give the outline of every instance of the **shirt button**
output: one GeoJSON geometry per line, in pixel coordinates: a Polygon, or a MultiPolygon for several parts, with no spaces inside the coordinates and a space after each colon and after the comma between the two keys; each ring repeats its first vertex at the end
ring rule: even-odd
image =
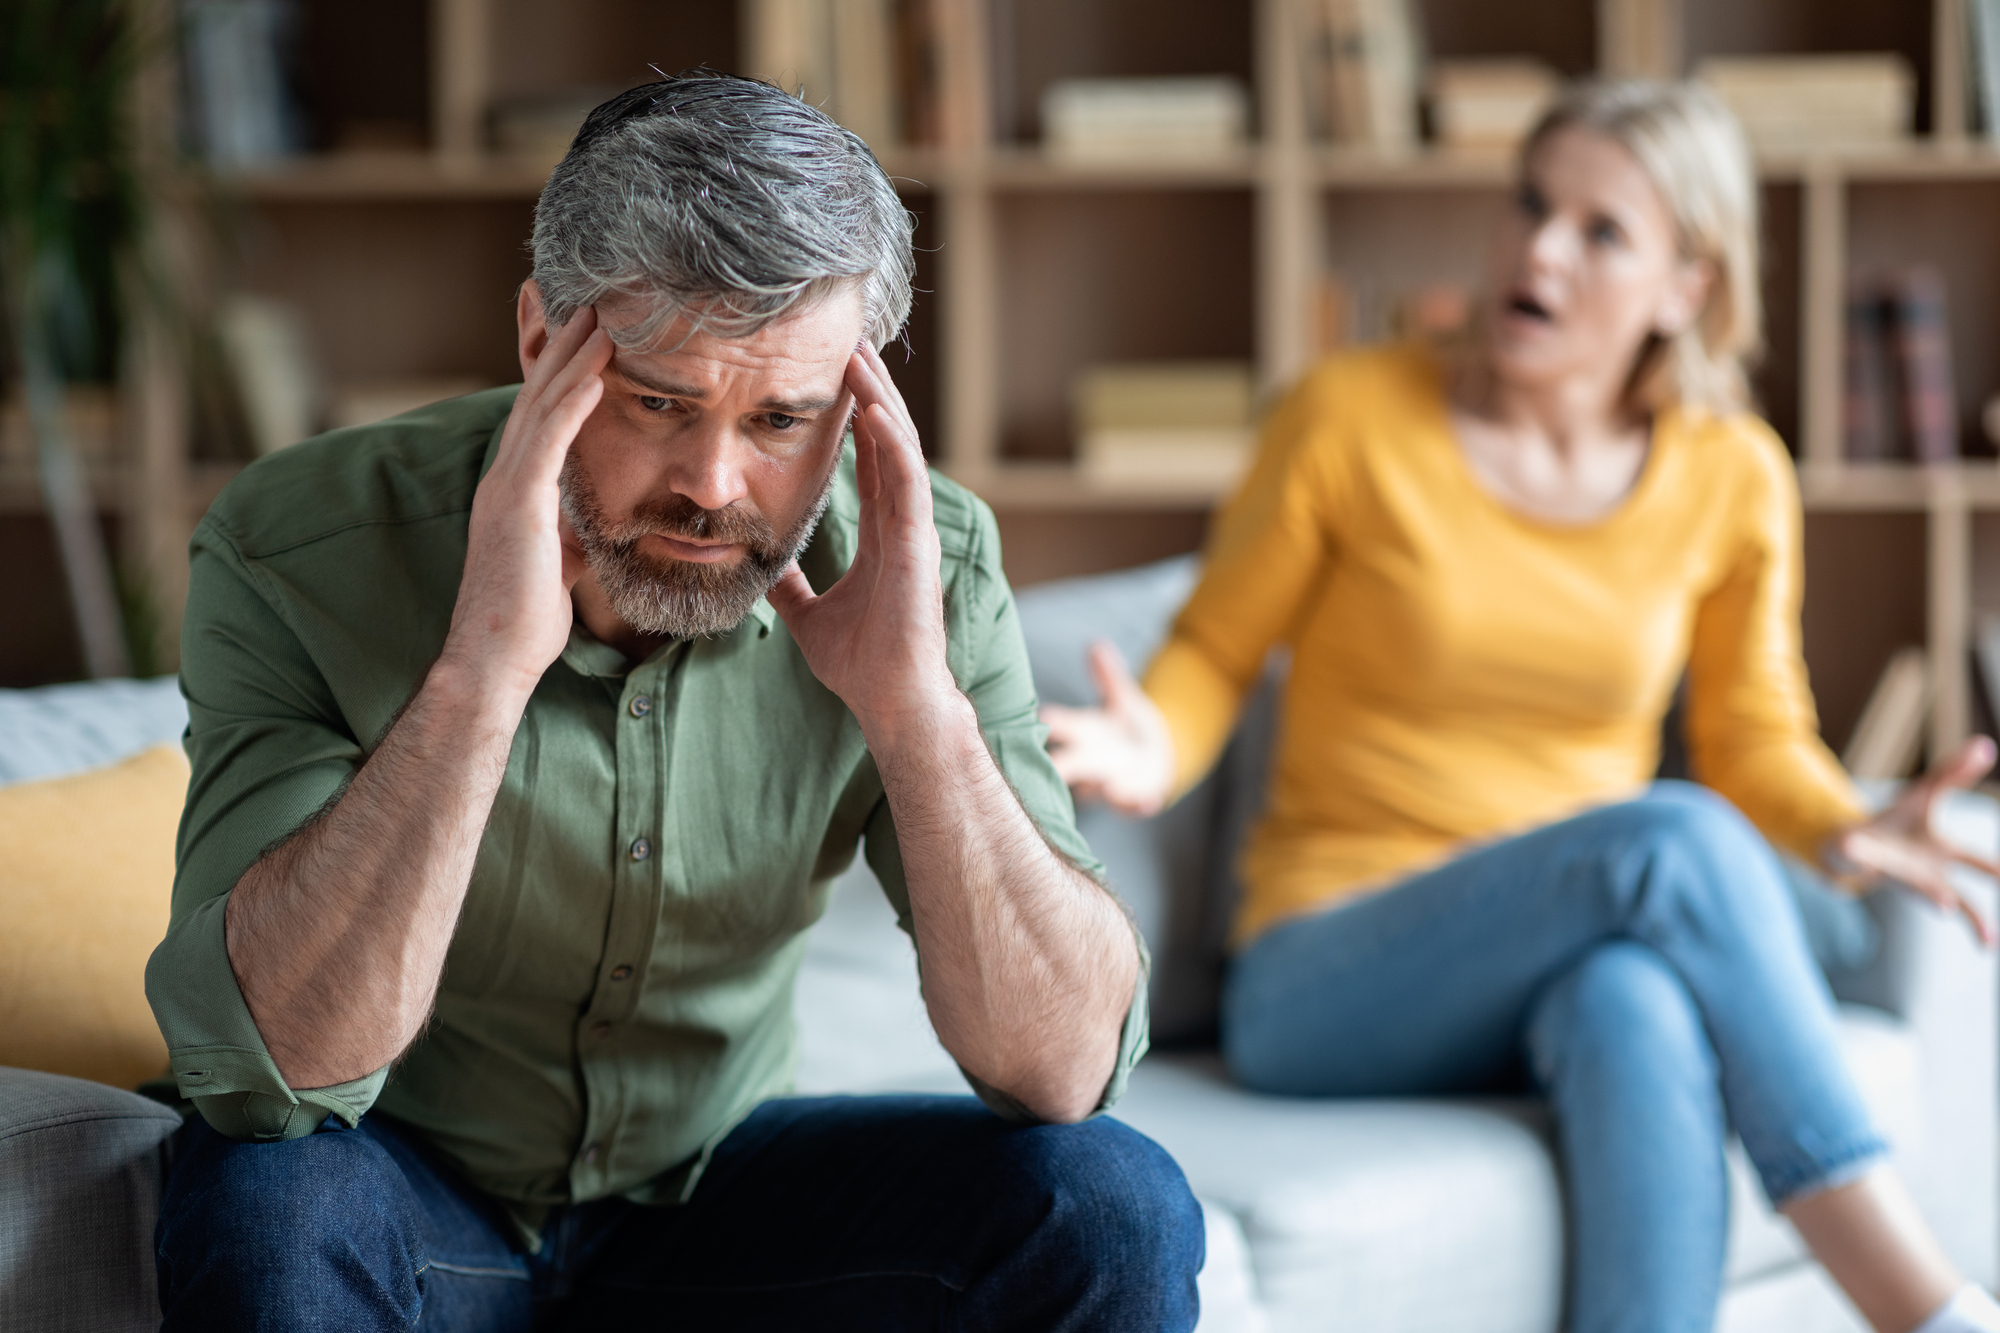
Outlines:
{"type": "Polygon", "coordinates": [[[591,1026],[590,1035],[594,1038],[602,1039],[611,1033],[613,1026],[609,1021],[601,1021],[591,1026]]]}
{"type": "Polygon", "coordinates": [[[638,837],[630,844],[629,855],[633,861],[644,861],[650,856],[652,848],[649,840],[644,837],[638,837]]]}
{"type": "Polygon", "coordinates": [[[633,970],[630,965],[619,965],[613,969],[610,975],[613,981],[624,981],[631,977],[633,970]]]}
{"type": "Polygon", "coordinates": [[[648,695],[636,695],[629,701],[628,710],[633,718],[643,718],[649,714],[653,703],[648,695]]]}
{"type": "Polygon", "coordinates": [[[585,1146],[582,1155],[582,1160],[587,1164],[594,1164],[599,1158],[601,1151],[601,1144],[593,1141],[585,1146]]]}

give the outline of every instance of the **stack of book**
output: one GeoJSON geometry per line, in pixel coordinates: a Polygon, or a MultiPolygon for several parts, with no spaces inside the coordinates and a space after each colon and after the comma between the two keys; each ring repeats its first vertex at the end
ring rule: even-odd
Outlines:
{"type": "MultiPolygon", "coordinates": [[[[95,467],[117,463],[120,440],[117,391],[110,385],[71,385],[66,388],[64,406],[68,444],[80,460],[95,467]]],[[[37,442],[24,401],[17,394],[0,402],[0,473],[28,473],[37,467],[37,442]]]]}
{"type": "Polygon", "coordinates": [[[1934,268],[1916,266],[1887,274],[1858,277],[1849,284],[1844,345],[1843,445],[1850,461],[1889,461],[1948,462],[1960,456],[1959,427],[1943,278],[1934,268]]]}
{"type": "Polygon", "coordinates": [[[1423,62],[1420,33],[1410,0],[1297,0],[1307,62],[1306,78],[1318,134],[1334,143],[1385,150],[1405,150],[1417,143],[1419,78],[1423,62]]]}
{"type": "Polygon", "coordinates": [[[1202,77],[1077,79],[1049,84],[1040,103],[1044,148],[1054,157],[1081,160],[1214,156],[1239,147],[1248,139],[1249,93],[1236,78],[1202,77]]]}
{"type": "Polygon", "coordinates": [[[877,149],[937,144],[942,134],[936,71],[935,35],[945,20],[937,11],[942,0],[744,0],[742,14],[749,73],[777,84],[828,113],[877,149]]]}
{"type": "Polygon", "coordinates": [[[1093,480],[1119,484],[1226,488],[1241,476],[1253,451],[1253,373],[1247,361],[1174,361],[1099,365],[1085,370],[1075,381],[1072,392],[1080,469],[1093,480]]]}
{"type": "Polygon", "coordinates": [[[1477,60],[1438,60],[1431,65],[1428,78],[1434,132],[1438,141],[1448,148],[1476,151],[1507,150],[1517,146],[1560,93],[1561,77],[1552,67],[1533,59],[1485,59],[1477,60]]]}
{"type": "Polygon", "coordinates": [[[1695,76],[1714,90],[1737,116],[1754,148],[1778,152],[1890,144],[1909,134],[1915,93],[1915,78],[1903,56],[1878,54],[1710,58],[1699,65],[1695,76]]]}

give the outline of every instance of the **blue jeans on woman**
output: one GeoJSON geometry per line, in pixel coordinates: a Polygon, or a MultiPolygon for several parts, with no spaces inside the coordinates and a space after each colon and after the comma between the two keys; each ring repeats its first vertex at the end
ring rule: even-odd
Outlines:
{"type": "Polygon", "coordinates": [[[1385,890],[1269,929],[1233,962],[1223,1004],[1224,1049],[1235,1076],[1255,1090],[1306,1096],[1412,1096],[1489,1091],[1526,1071],[1553,1105],[1567,1189],[1571,1254],[1567,1327],[1574,1333],[1697,1333],[1711,1328],[1720,1294],[1728,1225],[1724,1145],[1733,1126],[1774,1205],[1853,1179],[1886,1152],[1841,1059],[1830,993],[1808,949],[1774,852],[1722,798],[1685,783],[1658,783],[1646,795],[1470,852],[1385,890]]]}
{"type": "Polygon", "coordinates": [[[1002,1121],[969,1096],[786,1098],[765,1103],[719,1145],[688,1203],[647,1207],[616,1198],[556,1208],[530,1254],[494,1205],[407,1130],[381,1116],[285,1142],[228,1141],[196,1117],[179,1133],[156,1235],[163,1332],[510,1333],[556,1329],[855,1330],[1098,1330],[1135,1333],[1193,1329],[1204,1240],[1201,1213],[1173,1159],[1148,1139],[1109,1117],[1071,1125],[1018,1126],[1002,1121]]]}

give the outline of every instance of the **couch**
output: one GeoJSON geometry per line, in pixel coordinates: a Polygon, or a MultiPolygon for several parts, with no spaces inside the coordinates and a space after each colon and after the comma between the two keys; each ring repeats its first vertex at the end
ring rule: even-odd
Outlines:
{"type": "MultiPolygon", "coordinates": [[[[1214,1012],[1233,897],[1232,853],[1257,808],[1275,712],[1275,691],[1259,694],[1215,775],[1164,815],[1138,822],[1088,808],[1079,816],[1154,948],[1155,1046],[1115,1113],[1174,1152],[1206,1210],[1209,1259],[1201,1279],[1205,1332],[1552,1333],[1561,1323],[1564,1214],[1546,1115],[1530,1098],[1322,1101],[1258,1096],[1231,1086],[1213,1050],[1214,1012]]],[[[1801,908],[1839,999],[1847,1056],[1920,1202],[1959,1265],[1989,1287],[1996,1278],[1996,1027],[1996,967],[1959,926],[1904,895],[1878,894],[1859,906],[1801,885],[1801,908]]],[[[0,1069],[0,1329],[148,1329],[156,1319],[148,1243],[174,1111],[100,1082],[0,1069]]],[[[920,1005],[913,954],[859,857],[815,930],[796,989],[802,1037],[799,1092],[962,1089],[920,1005]]],[[[1019,606],[1040,690],[1050,701],[1086,702],[1081,650],[1092,637],[1109,637],[1135,662],[1150,654],[1194,574],[1187,560],[1024,591],[1019,606]]],[[[120,759],[179,727],[170,682],[0,694],[0,783],[38,779],[120,759]]],[[[1728,1284],[1720,1329],[1826,1333],[1863,1327],[1782,1221],[1767,1209],[1740,1158],[1732,1163],[1734,1190],[1728,1284]]],[[[1970,848],[2000,851],[2000,808],[1968,795],[1945,810],[1947,834],[1970,848]]],[[[14,892],[0,863],[0,923],[14,892]]]]}

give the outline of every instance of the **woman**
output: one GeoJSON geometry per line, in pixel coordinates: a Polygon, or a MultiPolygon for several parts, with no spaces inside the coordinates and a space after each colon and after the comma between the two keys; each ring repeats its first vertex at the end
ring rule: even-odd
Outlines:
{"type": "Polygon", "coordinates": [[[1524,148],[1518,196],[1495,241],[1491,291],[1463,356],[1407,347],[1335,357],[1274,409],[1255,470],[1218,520],[1201,581],[1139,689],[1105,646],[1093,651],[1105,709],[1045,711],[1058,764],[1078,792],[1144,814],[1191,786],[1213,762],[1272,645],[1293,652],[1269,807],[1244,856],[1246,897],[1224,1003],[1224,1052],[1248,1087],[1295,1095],[1413,1095],[1489,1088],[1525,1063],[1557,1114],[1574,1236],[1569,1321],[1574,1331],[1709,1329],[1720,1292],[1727,1224],[1724,1143],[1733,1126],[1773,1200],[1882,1333],[2000,1330],[2000,1306],[1955,1274],[1900,1189],[1839,1056],[1831,1007],[1763,835],[1856,881],[1891,875],[1984,926],[1945,878],[1955,855],[1929,834],[1929,805],[1944,788],[1971,784],[1992,764],[1991,743],[1972,742],[1885,814],[1870,820],[1818,736],[1798,645],[1800,522],[1795,484],[1781,444],[1749,411],[1742,363],[1759,342],[1754,178],[1740,133],[1716,101],[1693,87],[1625,84],[1581,88],[1550,113],[1524,148]],[[1691,756],[1707,787],[1648,783],[1664,709],[1685,671],[1691,756]]]}

